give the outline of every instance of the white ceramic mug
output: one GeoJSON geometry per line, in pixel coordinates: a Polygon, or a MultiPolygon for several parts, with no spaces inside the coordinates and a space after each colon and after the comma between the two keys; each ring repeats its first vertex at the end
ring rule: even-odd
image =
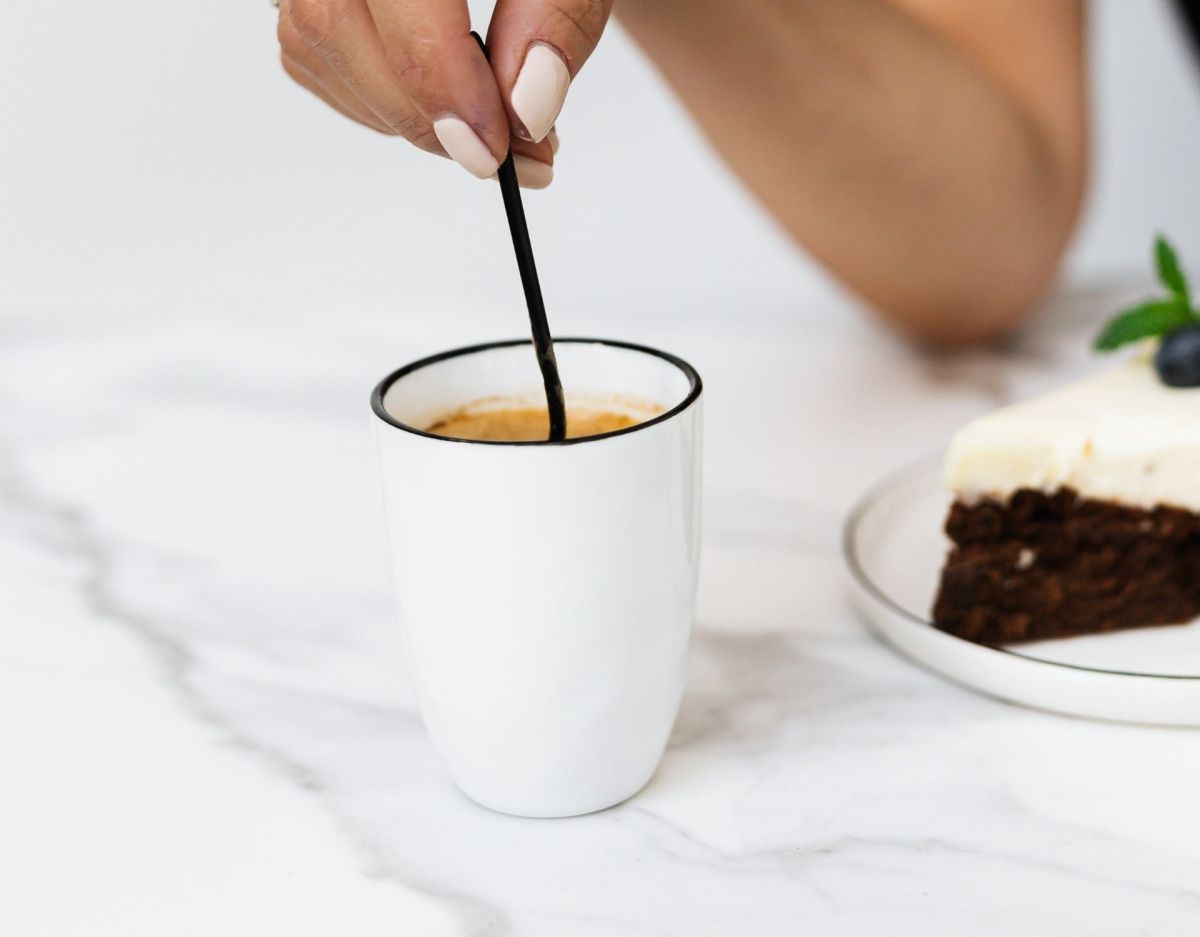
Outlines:
{"type": "Polygon", "coordinates": [[[599,399],[618,410],[621,398],[655,401],[664,412],[629,429],[559,442],[494,443],[446,439],[420,429],[464,405],[495,395],[545,401],[529,341],[501,342],[449,351],[411,364],[383,379],[372,396],[399,608],[424,721],[457,784],[472,800],[498,811],[525,816],[570,816],[602,809],[628,798],[646,785],[660,759],[680,702],[693,612],[699,548],[701,447],[701,379],[690,364],[657,350],[615,341],[559,339],[554,344],[568,404],[599,399]]]}

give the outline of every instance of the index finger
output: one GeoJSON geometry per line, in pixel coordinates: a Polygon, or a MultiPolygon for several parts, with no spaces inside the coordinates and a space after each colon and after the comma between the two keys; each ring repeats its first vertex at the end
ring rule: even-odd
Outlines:
{"type": "Polygon", "coordinates": [[[614,0],[498,0],[488,32],[488,44],[496,77],[503,96],[508,102],[513,126],[520,137],[540,142],[552,127],[564,102],[570,84],[599,41],[611,12],[614,0]]]}

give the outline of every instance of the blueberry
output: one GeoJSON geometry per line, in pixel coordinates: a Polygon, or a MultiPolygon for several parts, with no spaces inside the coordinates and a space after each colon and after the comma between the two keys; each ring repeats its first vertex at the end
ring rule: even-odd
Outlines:
{"type": "Polygon", "coordinates": [[[1164,338],[1155,357],[1155,366],[1162,381],[1170,387],[1200,387],[1200,325],[1188,325],[1173,331],[1164,338]]]}

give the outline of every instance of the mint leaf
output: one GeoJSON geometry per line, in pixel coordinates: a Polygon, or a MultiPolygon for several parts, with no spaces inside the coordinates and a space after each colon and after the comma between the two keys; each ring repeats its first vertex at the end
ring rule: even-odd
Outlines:
{"type": "Polygon", "coordinates": [[[1176,297],[1180,298],[1186,305],[1190,305],[1188,284],[1179,264],[1176,253],[1167,240],[1160,235],[1156,237],[1155,250],[1155,256],[1158,276],[1163,285],[1176,297]]]}
{"type": "Polygon", "coordinates": [[[1150,301],[1128,309],[1112,319],[1097,338],[1094,347],[1101,351],[1110,351],[1132,342],[1165,334],[1195,321],[1186,301],[1178,295],[1170,299],[1150,301]]]}

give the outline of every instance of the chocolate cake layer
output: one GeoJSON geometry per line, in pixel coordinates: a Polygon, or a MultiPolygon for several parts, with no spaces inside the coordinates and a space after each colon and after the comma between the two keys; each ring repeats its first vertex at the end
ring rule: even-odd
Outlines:
{"type": "Polygon", "coordinates": [[[1190,621],[1200,614],[1200,514],[1168,507],[1145,510],[1080,497],[1069,488],[1050,495],[1022,488],[1006,502],[954,503],[944,528],[954,544],[945,565],[933,613],[934,624],[941,630],[978,643],[995,645],[1190,621]]]}

